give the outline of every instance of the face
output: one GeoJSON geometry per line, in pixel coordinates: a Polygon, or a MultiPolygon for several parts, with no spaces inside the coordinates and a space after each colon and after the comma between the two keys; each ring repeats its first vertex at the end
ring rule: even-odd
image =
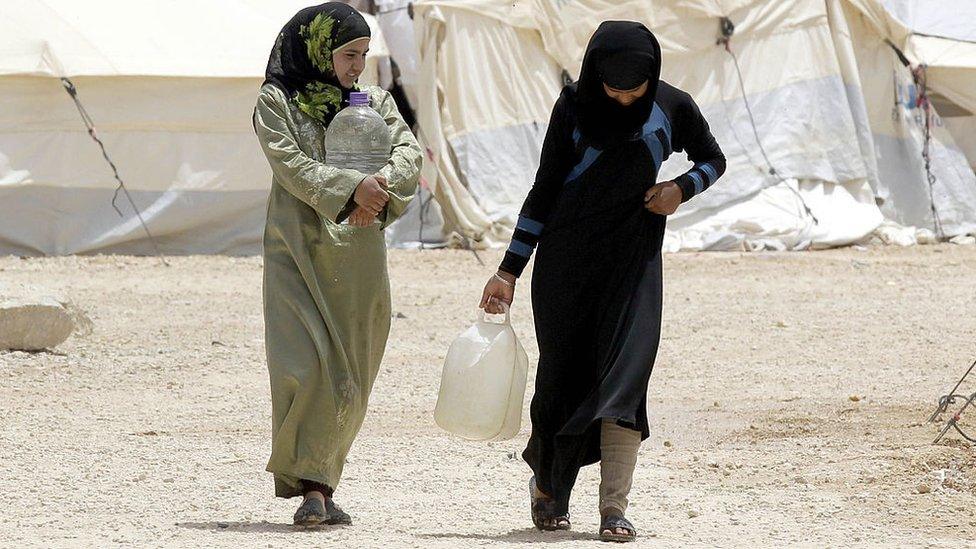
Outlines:
{"type": "Polygon", "coordinates": [[[604,92],[611,98],[615,100],[624,106],[629,106],[646,94],[649,87],[648,81],[646,81],[639,86],[630,90],[618,90],[603,83],[604,92]]]}
{"type": "Polygon", "coordinates": [[[369,38],[364,38],[359,40],[354,41],[340,49],[333,52],[333,65],[337,78],[344,88],[351,88],[365,68],[365,61],[369,46],[369,38]]]}

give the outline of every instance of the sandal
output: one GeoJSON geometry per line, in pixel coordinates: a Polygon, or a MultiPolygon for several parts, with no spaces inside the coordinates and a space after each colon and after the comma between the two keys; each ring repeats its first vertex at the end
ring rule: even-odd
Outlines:
{"type": "Polygon", "coordinates": [[[622,516],[618,515],[611,515],[602,519],[600,527],[600,537],[601,541],[610,542],[631,542],[635,540],[637,536],[636,530],[632,523],[622,516]],[[616,533],[616,529],[623,529],[629,533],[624,534],[616,533]]]}
{"type": "Polygon", "coordinates": [[[534,476],[531,476],[529,483],[530,507],[532,520],[535,527],[541,531],[569,530],[571,526],[568,513],[566,515],[556,516],[552,510],[553,502],[552,498],[536,497],[537,489],[534,476]]]}
{"type": "Polygon", "coordinates": [[[351,525],[352,523],[351,517],[338,506],[331,497],[326,499],[325,508],[329,517],[324,522],[324,524],[331,525],[351,525]]]}
{"type": "Polygon", "coordinates": [[[311,527],[320,525],[329,519],[329,515],[320,499],[308,497],[296,511],[293,518],[293,522],[295,526],[311,527]]]}

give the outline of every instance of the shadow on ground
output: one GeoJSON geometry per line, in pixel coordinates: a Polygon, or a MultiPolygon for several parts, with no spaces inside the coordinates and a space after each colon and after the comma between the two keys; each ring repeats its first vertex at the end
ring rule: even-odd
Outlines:
{"type": "Polygon", "coordinates": [[[345,527],[340,525],[323,525],[309,528],[297,526],[290,523],[273,523],[265,521],[253,522],[240,521],[236,522],[230,521],[215,521],[211,522],[186,522],[176,523],[176,526],[188,529],[224,532],[271,533],[296,533],[314,531],[332,530],[345,527]]]}
{"type": "Polygon", "coordinates": [[[481,534],[477,533],[467,534],[437,533],[426,533],[418,534],[417,537],[431,539],[456,539],[460,540],[467,539],[494,541],[533,543],[555,543],[571,541],[592,540],[599,540],[598,536],[594,534],[570,531],[548,532],[541,532],[533,527],[513,530],[506,533],[498,534],[481,534]]]}

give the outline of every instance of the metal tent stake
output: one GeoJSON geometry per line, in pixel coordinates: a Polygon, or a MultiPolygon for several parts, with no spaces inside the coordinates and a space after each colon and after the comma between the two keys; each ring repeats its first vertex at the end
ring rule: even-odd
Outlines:
{"type": "Polygon", "coordinates": [[[976,361],[974,361],[949,393],[939,398],[938,406],[928,420],[931,423],[937,421],[939,415],[948,411],[948,407],[956,402],[956,399],[964,399],[965,403],[947,422],[945,426],[933,442],[938,443],[952,427],[962,436],[966,439],[972,442],[976,442],[976,438],[971,437],[961,430],[958,424],[963,412],[976,401],[976,391],[968,396],[956,393],[960,387],[976,366],[976,361]]]}

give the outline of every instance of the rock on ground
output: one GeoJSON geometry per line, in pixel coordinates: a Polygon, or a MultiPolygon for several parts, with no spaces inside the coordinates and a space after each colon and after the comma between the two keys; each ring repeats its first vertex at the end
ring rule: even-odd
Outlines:
{"type": "Polygon", "coordinates": [[[35,351],[53,348],[65,341],[71,334],[74,328],[74,320],[60,298],[45,289],[28,285],[1,285],[0,290],[0,349],[7,350],[35,351]]]}

